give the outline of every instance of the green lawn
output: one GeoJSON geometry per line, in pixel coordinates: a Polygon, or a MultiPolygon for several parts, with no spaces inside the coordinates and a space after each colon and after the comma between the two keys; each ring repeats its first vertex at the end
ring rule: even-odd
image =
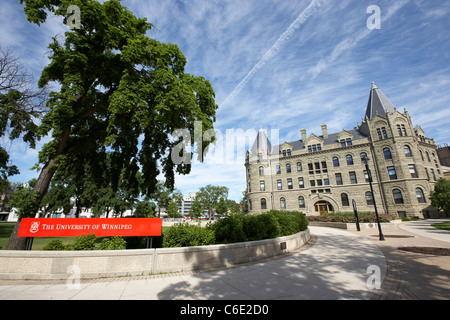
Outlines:
{"type": "MultiPolygon", "coordinates": [[[[42,238],[36,237],[33,242],[32,250],[42,250],[49,241],[56,240],[61,240],[64,245],[70,244],[74,242],[76,238],[74,237],[62,237],[46,238],[42,237],[42,238]]],[[[13,230],[15,222],[2,222],[0,225],[0,250],[4,249],[13,230]]],[[[103,238],[104,237],[98,237],[96,240],[96,245],[100,244],[103,238]]],[[[168,227],[163,227],[162,232],[168,229],[168,227]]]]}
{"type": "Polygon", "coordinates": [[[450,222],[441,222],[443,223],[438,223],[432,224],[430,225],[436,228],[438,228],[443,230],[450,231],[450,222]]]}

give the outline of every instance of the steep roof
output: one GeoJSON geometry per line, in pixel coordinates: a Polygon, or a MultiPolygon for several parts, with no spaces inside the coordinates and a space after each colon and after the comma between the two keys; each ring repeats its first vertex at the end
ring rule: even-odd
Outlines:
{"type": "MultiPolygon", "coordinates": [[[[327,138],[323,138],[323,135],[317,136],[323,139],[323,146],[329,145],[331,144],[335,144],[339,142],[338,137],[338,136],[343,131],[329,134],[327,138]]],[[[351,130],[345,130],[347,131],[353,135],[352,141],[353,140],[355,140],[364,139],[368,137],[364,133],[357,129],[353,129],[351,130]]],[[[292,147],[292,151],[298,150],[307,148],[303,140],[296,140],[288,143],[293,146],[292,147]]],[[[275,146],[273,150],[279,150],[281,146],[280,144],[279,146],[275,146]]]]}
{"type": "Polygon", "coordinates": [[[261,125],[257,135],[257,136],[251,150],[252,155],[256,155],[259,148],[262,149],[264,154],[271,153],[272,150],[272,146],[267,136],[262,128],[262,126],[261,125]]]}
{"type": "Polygon", "coordinates": [[[385,116],[386,112],[393,113],[395,112],[395,107],[392,103],[382,92],[372,81],[372,85],[368,102],[366,111],[366,115],[369,119],[373,119],[376,115],[376,114],[385,116]]]}

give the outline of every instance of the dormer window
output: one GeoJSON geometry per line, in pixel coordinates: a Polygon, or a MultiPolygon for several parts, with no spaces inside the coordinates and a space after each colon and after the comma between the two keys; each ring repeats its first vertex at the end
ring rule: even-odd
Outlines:
{"type": "Polygon", "coordinates": [[[308,152],[322,151],[320,150],[322,150],[321,145],[322,144],[315,144],[313,145],[309,145],[308,148],[308,152]]]}
{"type": "Polygon", "coordinates": [[[352,144],[351,138],[346,138],[348,139],[341,139],[340,142],[342,147],[349,146],[353,145],[352,144]]]}

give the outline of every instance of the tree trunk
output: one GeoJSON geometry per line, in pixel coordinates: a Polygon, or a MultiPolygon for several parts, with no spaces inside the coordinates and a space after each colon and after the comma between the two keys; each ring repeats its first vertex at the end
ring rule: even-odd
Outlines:
{"type": "MultiPolygon", "coordinates": [[[[34,217],[38,211],[40,207],[40,203],[47,192],[52,178],[57,169],[55,164],[55,160],[57,156],[63,154],[66,145],[70,134],[70,129],[68,129],[62,133],[58,139],[57,150],[55,154],[47,163],[42,170],[37,181],[33,190],[39,192],[39,197],[37,198],[35,212],[34,217]]],[[[17,237],[18,232],[20,225],[21,218],[20,217],[16,224],[5,248],[7,250],[26,250],[26,237],[17,237]]]]}
{"type": "Polygon", "coordinates": [[[26,237],[17,237],[18,231],[19,231],[20,221],[20,217],[19,219],[15,225],[7,244],[5,248],[5,250],[26,250],[26,237]]]}

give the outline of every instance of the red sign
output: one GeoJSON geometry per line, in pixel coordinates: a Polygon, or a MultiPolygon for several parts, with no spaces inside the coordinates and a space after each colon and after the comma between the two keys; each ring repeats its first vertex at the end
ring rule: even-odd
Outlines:
{"type": "Polygon", "coordinates": [[[22,218],[20,224],[18,237],[75,237],[86,234],[94,234],[98,237],[115,236],[161,236],[162,222],[162,218],[22,218]]]}

